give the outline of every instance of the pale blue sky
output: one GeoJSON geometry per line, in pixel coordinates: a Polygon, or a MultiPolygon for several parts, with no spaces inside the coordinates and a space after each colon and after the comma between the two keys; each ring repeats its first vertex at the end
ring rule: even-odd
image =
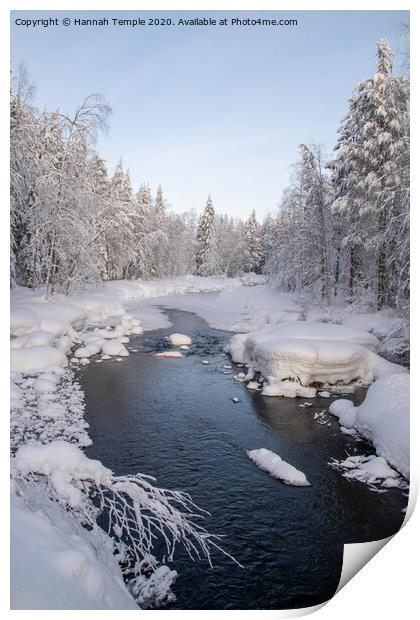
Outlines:
{"type": "Polygon", "coordinates": [[[375,64],[375,41],[385,36],[397,50],[402,46],[400,25],[409,20],[408,12],[389,11],[241,12],[214,12],[210,11],[172,12],[14,11],[12,15],[11,53],[13,66],[26,61],[36,88],[36,106],[72,110],[85,95],[92,92],[104,93],[113,109],[110,134],[100,139],[98,149],[107,161],[111,172],[121,155],[129,168],[135,190],[142,181],[149,181],[153,191],[160,182],[171,207],[179,212],[192,208],[203,209],[208,193],[212,194],[216,210],[245,218],[254,207],[260,219],[276,205],[288,183],[291,163],[297,160],[299,143],[320,142],[330,151],[335,143],[336,131],[354,85],[371,74],[375,64]],[[140,14],[144,17],[160,14],[172,18],[201,16],[224,17],[239,16],[297,18],[298,27],[116,27],[75,27],[27,28],[14,26],[15,17],[35,18],[46,17],[71,18],[134,17],[140,14]]]}

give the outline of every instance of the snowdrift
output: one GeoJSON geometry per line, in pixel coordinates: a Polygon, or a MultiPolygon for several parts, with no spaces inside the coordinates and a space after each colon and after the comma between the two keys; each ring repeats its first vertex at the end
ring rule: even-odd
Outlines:
{"type": "Polygon", "coordinates": [[[115,558],[110,540],[104,533],[101,537],[93,535],[75,521],[65,509],[45,496],[41,504],[25,503],[22,497],[12,493],[11,500],[11,547],[13,551],[11,555],[11,609],[138,609],[134,600],[125,587],[118,564],[115,558]]]}
{"type": "Polygon", "coordinates": [[[355,428],[363,437],[372,442],[378,454],[385,458],[387,462],[400,472],[404,477],[409,478],[410,473],[409,452],[410,447],[409,434],[409,385],[410,379],[407,373],[384,377],[378,380],[369,387],[365,400],[359,407],[355,407],[351,401],[344,399],[337,400],[331,404],[329,412],[338,417],[341,425],[347,428],[355,428]]]}

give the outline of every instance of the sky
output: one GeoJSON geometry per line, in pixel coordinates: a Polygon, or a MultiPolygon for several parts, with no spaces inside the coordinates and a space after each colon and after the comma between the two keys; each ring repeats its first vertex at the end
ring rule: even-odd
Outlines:
{"type": "MultiPolygon", "coordinates": [[[[375,67],[375,42],[384,36],[398,52],[403,46],[401,24],[409,21],[408,11],[178,11],[55,11],[13,11],[11,15],[11,50],[12,68],[25,61],[36,87],[35,103],[38,108],[59,109],[70,113],[87,93],[103,93],[113,110],[109,133],[100,137],[97,148],[106,161],[111,174],[120,157],[129,170],[134,189],[146,180],[154,192],[159,182],[172,209],[181,212],[194,208],[200,213],[210,193],[217,211],[245,219],[254,208],[260,220],[276,207],[289,180],[300,143],[320,143],[331,154],[340,120],[346,112],[348,99],[356,83],[372,74],[375,67]],[[147,26],[143,27],[115,26],[62,26],[62,19],[147,18],[152,16],[171,18],[175,23],[179,18],[210,17],[217,19],[236,17],[298,19],[298,26],[147,26]],[[59,26],[17,27],[15,19],[49,18],[59,18],[59,26]]],[[[396,55],[396,66],[401,64],[401,54],[396,55]]]]}

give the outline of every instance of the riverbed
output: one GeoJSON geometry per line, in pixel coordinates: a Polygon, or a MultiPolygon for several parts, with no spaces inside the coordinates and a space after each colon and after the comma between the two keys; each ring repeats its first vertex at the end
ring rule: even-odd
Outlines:
{"type": "MultiPolygon", "coordinates": [[[[381,539],[397,532],[403,521],[407,499],[398,488],[377,494],[360,482],[348,480],[327,464],[332,458],[343,460],[348,454],[372,453],[370,445],[341,433],[336,419],[326,414],[314,419],[317,414],[328,409],[331,398],[311,398],[312,406],[302,406],[308,399],[269,398],[234,382],[233,377],[239,370],[222,352],[232,333],[211,328],[198,315],[173,309],[166,311],[173,326],[130,338],[130,356],[118,362],[114,359],[88,365],[79,370],[79,380],[86,397],[86,415],[93,444],[86,452],[89,457],[98,459],[117,474],[140,472],[155,476],[160,486],[189,492],[195,503],[210,513],[202,523],[212,533],[224,536],[222,546],[242,564],[242,568],[217,551],[213,557],[213,569],[204,561],[192,562],[181,548],[170,568],[178,570],[179,576],[173,588],[177,600],[167,607],[175,609],[277,609],[310,606],[323,602],[333,595],[340,580],[343,544],[381,539]],[[247,457],[246,450],[266,447],[305,473],[312,486],[291,488],[257,468],[247,457]],[[173,331],[191,335],[194,344],[181,360],[155,357],[155,353],[168,348],[164,338],[173,331]],[[240,403],[231,401],[236,395],[240,403]]],[[[357,404],[363,400],[365,391],[360,390],[350,397],[357,404]]]]}

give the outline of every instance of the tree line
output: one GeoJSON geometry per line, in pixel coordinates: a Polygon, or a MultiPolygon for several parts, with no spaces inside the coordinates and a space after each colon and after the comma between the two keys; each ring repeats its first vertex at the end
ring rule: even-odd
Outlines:
{"type": "Polygon", "coordinates": [[[199,218],[194,210],[180,214],[171,212],[159,186],[154,196],[146,182],[134,193],[128,172],[120,161],[110,178],[104,161],[94,148],[98,132],[106,130],[111,109],[100,95],[89,95],[71,117],[57,110],[39,112],[32,107],[31,88],[25,71],[20,71],[11,92],[11,282],[33,287],[43,287],[47,296],[53,291],[68,292],[87,283],[118,279],[150,279],[194,273],[201,276],[221,275],[234,276],[253,271],[265,273],[272,284],[288,291],[309,291],[323,303],[337,298],[362,302],[378,309],[388,305],[407,312],[409,295],[409,77],[393,74],[393,51],[386,40],[380,40],[377,46],[377,66],[374,75],[358,84],[349,101],[349,108],[339,128],[337,143],[332,157],[327,157],[319,145],[299,145],[299,156],[290,185],[284,192],[277,212],[269,214],[260,227],[254,210],[246,221],[216,214],[211,196],[199,218]]]}
{"type": "Polygon", "coordinates": [[[69,292],[88,283],[120,279],[152,279],[186,274],[235,276],[246,271],[258,270],[260,266],[248,245],[250,227],[258,227],[254,212],[247,223],[224,215],[216,215],[210,197],[199,221],[194,210],[181,214],[170,212],[160,185],[153,197],[149,184],[143,183],[137,192],[133,191],[129,173],[120,161],[110,178],[105,162],[94,147],[99,132],[107,130],[111,109],[102,96],[94,94],[87,97],[70,117],[59,110],[38,112],[32,105],[32,89],[25,68],[19,71],[11,92],[11,282],[35,288],[43,288],[47,297],[54,292],[69,292]]]}

